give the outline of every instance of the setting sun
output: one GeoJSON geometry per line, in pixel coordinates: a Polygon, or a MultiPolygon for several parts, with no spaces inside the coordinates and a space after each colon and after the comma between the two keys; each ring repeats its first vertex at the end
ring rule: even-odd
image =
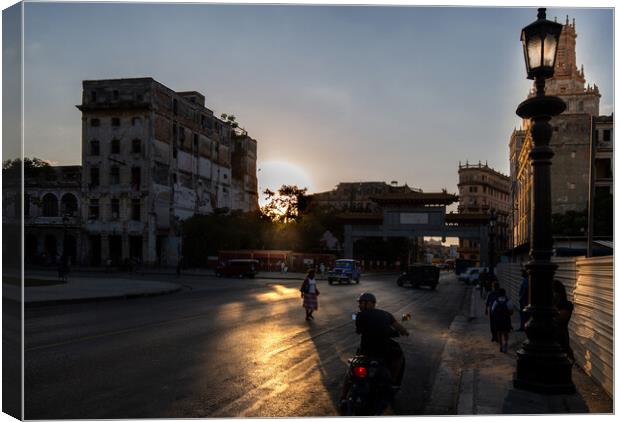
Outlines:
{"type": "Polygon", "coordinates": [[[262,207],[266,202],[263,193],[266,188],[276,192],[282,185],[296,185],[300,188],[307,188],[310,193],[312,190],[312,184],[310,178],[303,168],[291,162],[279,161],[267,161],[258,165],[259,202],[262,207]]]}

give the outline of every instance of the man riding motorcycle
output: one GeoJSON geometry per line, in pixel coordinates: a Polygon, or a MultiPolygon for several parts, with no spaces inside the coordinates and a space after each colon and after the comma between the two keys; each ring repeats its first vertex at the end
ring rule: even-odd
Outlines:
{"type": "MultiPolygon", "coordinates": [[[[392,384],[396,390],[400,387],[404,370],[404,356],[399,344],[391,339],[396,332],[401,335],[409,335],[408,331],[397,321],[391,313],[376,308],[376,297],[371,293],[366,292],[359,296],[358,301],[360,311],[356,315],[356,333],[361,335],[360,345],[358,349],[358,354],[373,358],[383,359],[386,363],[390,372],[392,384]]],[[[345,376],[340,402],[345,401],[351,385],[351,379],[345,376]]]]}

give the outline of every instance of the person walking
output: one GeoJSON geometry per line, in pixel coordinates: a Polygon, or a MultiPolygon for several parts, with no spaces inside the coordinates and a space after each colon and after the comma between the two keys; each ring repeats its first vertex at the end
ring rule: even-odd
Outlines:
{"type": "Polygon", "coordinates": [[[68,280],[68,275],[70,271],[69,257],[67,255],[63,254],[61,258],[59,260],[58,270],[58,274],[59,280],[63,282],[67,282],[68,280]]]}
{"type": "Polygon", "coordinates": [[[492,289],[487,297],[485,308],[485,315],[489,316],[490,329],[492,336],[491,342],[498,342],[497,331],[494,318],[491,317],[491,308],[493,304],[498,297],[500,286],[496,281],[492,283],[492,289]]]}
{"type": "Polygon", "coordinates": [[[507,295],[505,289],[501,288],[498,291],[497,296],[491,308],[491,317],[494,321],[498,340],[500,344],[500,352],[507,353],[508,347],[508,342],[509,334],[512,329],[511,318],[513,311],[513,306],[511,301],[507,295]]]}
{"type": "Polygon", "coordinates": [[[574,362],[574,355],[570,345],[570,340],[568,326],[574,307],[573,303],[567,299],[567,295],[564,285],[556,279],[553,280],[553,303],[559,312],[554,318],[556,339],[571,362],[574,362]]]}
{"type": "Polygon", "coordinates": [[[304,280],[300,289],[303,302],[302,306],[305,308],[307,321],[314,319],[312,315],[314,311],[318,310],[318,297],[320,293],[317,287],[315,276],[315,269],[309,269],[306,277],[304,280]]]}
{"type": "Polygon", "coordinates": [[[521,273],[522,277],[522,281],[519,290],[519,304],[520,326],[517,331],[525,331],[525,325],[528,321],[529,317],[528,313],[524,310],[529,304],[529,278],[526,270],[522,270],[521,273]]]}
{"type": "Polygon", "coordinates": [[[480,317],[481,311],[481,300],[482,296],[480,293],[481,286],[479,282],[477,283],[471,291],[469,315],[468,321],[472,321],[480,317]]]}

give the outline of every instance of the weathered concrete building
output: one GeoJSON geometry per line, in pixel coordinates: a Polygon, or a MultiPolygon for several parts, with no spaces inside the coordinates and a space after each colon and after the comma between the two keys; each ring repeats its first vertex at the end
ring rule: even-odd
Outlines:
{"type": "MultiPolygon", "coordinates": [[[[495,214],[497,224],[495,230],[495,249],[496,253],[506,250],[508,246],[508,225],[510,213],[510,178],[486,165],[479,162],[478,164],[460,163],[458,172],[459,178],[459,201],[458,210],[459,214],[468,215],[482,214],[488,216],[495,214]]],[[[486,261],[487,257],[480,257],[480,241],[471,239],[459,239],[458,257],[478,261],[486,261]]]]}
{"type": "Polygon", "coordinates": [[[90,81],[84,81],[82,103],[76,107],[82,112],[82,191],[84,203],[82,213],[86,237],[83,261],[96,265],[106,261],[121,262],[129,259],[150,265],[154,264],[171,265],[176,263],[181,252],[181,221],[195,214],[207,214],[217,209],[250,211],[258,209],[258,194],[256,188],[256,141],[214,116],[212,111],[205,107],[205,97],[197,92],[175,92],[151,78],[137,78],[90,81]],[[238,167],[232,165],[232,156],[236,147],[238,167]]]}
{"type": "MultiPolygon", "coordinates": [[[[554,77],[546,82],[546,94],[560,97],[566,102],[567,108],[565,112],[551,120],[553,132],[550,145],[554,153],[551,169],[552,214],[564,214],[569,211],[584,212],[588,207],[590,178],[590,146],[592,141],[593,117],[599,116],[600,91],[596,85],[586,85],[585,75],[583,66],[578,70],[576,58],[576,42],[577,34],[574,20],[570,24],[567,16],[559,41],[554,77]]],[[[513,131],[509,142],[512,191],[512,247],[526,246],[529,241],[532,176],[529,154],[532,148],[532,141],[529,121],[524,119],[522,127],[513,131]]],[[[533,87],[528,96],[534,95],[533,87]]]]}

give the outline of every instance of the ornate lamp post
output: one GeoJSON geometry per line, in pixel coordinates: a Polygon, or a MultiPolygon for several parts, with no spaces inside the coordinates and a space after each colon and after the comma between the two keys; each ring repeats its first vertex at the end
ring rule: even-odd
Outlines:
{"type": "Polygon", "coordinates": [[[552,302],[553,295],[552,282],[557,265],[551,263],[553,243],[551,227],[551,204],[550,173],[551,159],[554,155],[549,145],[552,134],[552,128],[549,122],[553,116],[559,115],[566,109],[566,105],[559,97],[545,96],[545,79],[553,76],[557,47],[562,28],[561,24],[546,20],[546,8],[538,8],[538,20],[522,29],[521,35],[528,77],[535,81],[536,95],[519,104],[516,112],[520,117],[531,119],[532,124],[531,131],[533,147],[529,155],[533,172],[533,191],[531,207],[531,239],[530,260],[526,266],[529,276],[530,296],[529,305],[526,309],[531,316],[526,328],[527,339],[517,353],[517,369],[513,381],[516,388],[550,394],[571,393],[576,390],[571,377],[571,364],[555,339],[554,317],[558,313],[552,302]]]}

